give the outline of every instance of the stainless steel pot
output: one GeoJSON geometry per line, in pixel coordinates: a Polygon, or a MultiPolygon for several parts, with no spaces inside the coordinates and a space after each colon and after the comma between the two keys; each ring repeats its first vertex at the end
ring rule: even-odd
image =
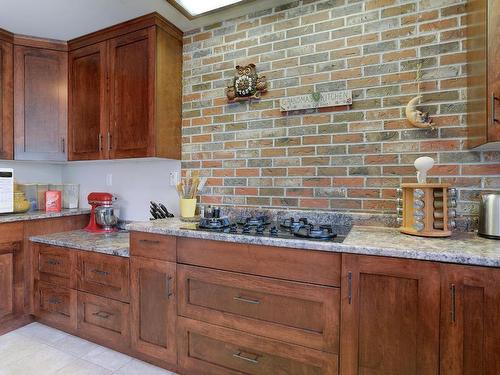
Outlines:
{"type": "Polygon", "coordinates": [[[118,218],[115,214],[113,206],[108,206],[104,205],[96,207],[95,212],[96,220],[97,224],[101,226],[105,230],[110,230],[114,228],[118,222],[118,218]]]}
{"type": "Polygon", "coordinates": [[[479,221],[479,229],[478,234],[485,237],[495,239],[500,239],[500,193],[492,193],[490,194],[485,194],[481,196],[480,208],[479,221]]]}

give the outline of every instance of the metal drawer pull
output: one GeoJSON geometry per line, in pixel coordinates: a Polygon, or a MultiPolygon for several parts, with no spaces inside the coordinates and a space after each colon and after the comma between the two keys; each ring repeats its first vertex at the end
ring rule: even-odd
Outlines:
{"type": "Polygon", "coordinates": [[[110,274],[109,272],[96,269],[92,270],[92,272],[102,276],[109,276],[110,274]]]}
{"type": "Polygon", "coordinates": [[[158,244],[161,242],[157,240],[142,239],[138,241],[141,243],[152,244],[158,244]]]}
{"type": "Polygon", "coordinates": [[[172,276],[171,278],[170,276],[166,278],[166,296],[168,300],[173,294],[172,287],[172,276]]]}
{"type": "Polygon", "coordinates": [[[102,145],[103,137],[101,133],[99,133],[98,138],[98,145],[99,151],[102,151],[103,150],[102,145]]]}
{"type": "Polygon", "coordinates": [[[62,264],[61,263],[60,261],[53,259],[49,259],[45,262],[48,264],[53,266],[58,265],[62,264]]]}
{"type": "Polygon", "coordinates": [[[500,98],[495,96],[495,93],[492,93],[491,98],[491,103],[492,121],[493,123],[498,122],[500,122],[500,120],[496,118],[496,113],[495,115],[496,109],[496,105],[495,101],[498,100],[500,100],[500,98]]]}
{"type": "Polygon", "coordinates": [[[451,298],[451,313],[450,311],[451,316],[451,320],[454,324],[456,321],[456,288],[455,284],[451,284],[450,288],[451,298]]]}
{"type": "Polygon", "coordinates": [[[260,304],[260,300],[254,299],[249,298],[241,296],[236,296],[232,298],[237,301],[247,303],[256,305],[260,304]]]}
{"type": "Polygon", "coordinates": [[[115,315],[107,312],[101,311],[91,314],[100,318],[107,319],[112,316],[115,315]]]}
{"type": "Polygon", "coordinates": [[[351,304],[352,302],[352,272],[348,272],[348,303],[351,304]]]}
{"type": "Polygon", "coordinates": [[[258,360],[259,356],[255,354],[249,353],[244,353],[243,351],[239,351],[239,352],[233,354],[233,357],[249,362],[253,364],[257,364],[259,363],[258,360]],[[249,356],[251,356],[254,358],[250,358],[242,354],[245,354],[249,356]]]}
{"type": "Polygon", "coordinates": [[[61,304],[61,301],[60,300],[55,298],[52,298],[48,300],[49,304],[57,305],[61,304]]]}

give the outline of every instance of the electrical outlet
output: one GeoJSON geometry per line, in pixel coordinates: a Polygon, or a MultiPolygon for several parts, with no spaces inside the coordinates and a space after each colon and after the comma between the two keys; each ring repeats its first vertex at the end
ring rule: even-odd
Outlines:
{"type": "Polygon", "coordinates": [[[170,186],[176,186],[179,181],[179,172],[177,171],[173,171],[169,173],[169,182],[170,186]]]}
{"type": "Polygon", "coordinates": [[[111,174],[107,174],[106,177],[106,186],[112,186],[113,184],[113,175],[111,174]]]}

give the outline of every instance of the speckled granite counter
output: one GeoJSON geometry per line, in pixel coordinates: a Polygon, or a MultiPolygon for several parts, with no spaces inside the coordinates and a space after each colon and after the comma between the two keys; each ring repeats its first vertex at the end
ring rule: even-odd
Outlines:
{"type": "Polygon", "coordinates": [[[447,239],[436,239],[415,237],[402,234],[395,228],[390,228],[363,226],[354,226],[344,242],[340,243],[323,242],[298,239],[286,239],[229,234],[216,232],[195,231],[183,228],[195,225],[182,222],[178,219],[164,219],[148,222],[141,222],[133,223],[126,226],[129,230],[194,238],[213,240],[295,248],[309,250],[314,250],[386,256],[464,264],[500,267],[500,241],[491,240],[482,238],[472,233],[458,233],[447,239]]]}
{"type": "Polygon", "coordinates": [[[83,230],[76,230],[78,231],[73,231],[57,233],[46,235],[30,237],[30,240],[34,242],[57,246],[65,247],[117,256],[125,257],[129,257],[129,233],[124,231],[107,234],[102,234],[90,233],[83,230]]]}
{"type": "Polygon", "coordinates": [[[16,214],[0,214],[0,223],[6,223],[22,221],[36,220],[69,216],[72,216],[90,213],[90,210],[85,208],[86,209],[65,209],[60,212],[54,212],[36,211],[24,213],[16,214]]]}

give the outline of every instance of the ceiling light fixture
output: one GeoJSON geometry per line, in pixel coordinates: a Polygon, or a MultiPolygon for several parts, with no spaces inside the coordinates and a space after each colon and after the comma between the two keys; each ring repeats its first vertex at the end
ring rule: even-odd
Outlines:
{"type": "Polygon", "coordinates": [[[182,13],[189,19],[197,18],[198,17],[233,6],[246,2],[253,0],[166,0],[173,6],[182,13]]]}

